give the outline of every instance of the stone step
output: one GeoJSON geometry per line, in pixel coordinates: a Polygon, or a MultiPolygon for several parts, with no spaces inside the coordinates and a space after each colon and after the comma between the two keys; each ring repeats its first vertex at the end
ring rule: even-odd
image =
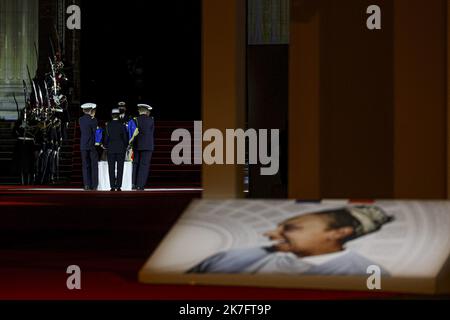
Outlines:
{"type": "MultiPolygon", "coordinates": [[[[149,183],[153,185],[182,186],[200,186],[201,182],[201,165],[188,165],[176,166],[172,163],[171,156],[172,148],[179,143],[170,141],[172,132],[180,127],[189,130],[193,139],[193,122],[162,122],[157,124],[155,135],[156,149],[153,155],[149,183]]],[[[68,130],[68,139],[61,144],[60,155],[59,182],[75,185],[81,184],[81,158],[79,148],[79,138],[80,134],[78,125],[72,121],[68,130]]],[[[13,161],[11,161],[16,140],[11,133],[11,123],[0,126],[0,159],[4,156],[4,161],[0,162],[0,166],[6,167],[10,167],[13,161]]],[[[15,179],[18,184],[18,178],[9,177],[10,184],[15,179]]]]}

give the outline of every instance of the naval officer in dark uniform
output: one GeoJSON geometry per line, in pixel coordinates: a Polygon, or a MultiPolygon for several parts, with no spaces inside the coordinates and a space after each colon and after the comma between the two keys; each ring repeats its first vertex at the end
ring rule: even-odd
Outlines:
{"type": "Polygon", "coordinates": [[[124,125],[128,125],[128,122],[131,120],[131,116],[127,113],[127,104],[124,102],[119,102],[118,105],[118,109],[120,113],[119,115],[119,119],[124,125]]]}
{"type": "Polygon", "coordinates": [[[83,180],[85,190],[96,190],[98,186],[98,154],[95,147],[95,135],[98,125],[96,118],[95,120],[96,105],[92,103],[86,103],[81,106],[84,114],[79,120],[81,133],[80,146],[82,162],[83,180]]]}
{"type": "Polygon", "coordinates": [[[133,183],[138,191],[143,191],[148,179],[149,172],[152,155],[154,148],[154,118],[149,116],[152,109],[151,106],[144,104],[139,104],[138,107],[139,113],[139,117],[135,118],[137,128],[131,140],[133,144],[134,155],[133,166],[133,183]]]}
{"type": "Polygon", "coordinates": [[[107,149],[108,155],[109,178],[110,180],[111,191],[121,191],[123,174],[124,168],[125,156],[128,144],[128,133],[124,124],[120,120],[120,109],[112,109],[112,121],[106,125],[105,145],[107,149]],[[116,174],[116,163],[117,165],[117,177],[116,174]]]}

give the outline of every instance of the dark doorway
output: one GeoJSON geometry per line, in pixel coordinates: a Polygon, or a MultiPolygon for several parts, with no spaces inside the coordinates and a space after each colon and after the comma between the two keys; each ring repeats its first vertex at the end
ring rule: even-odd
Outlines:
{"type": "Polygon", "coordinates": [[[160,120],[192,120],[201,118],[201,0],[147,1],[130,0],[124,3],[91,1],[83,0],[82,5],[81,67],[81,102],[94,102],[98,104],[98,118],[108,117],[110,109],[120,101],[126,101],[132,109],[138,103],[150,103],[154,108],[154,114],[160,120]]]}

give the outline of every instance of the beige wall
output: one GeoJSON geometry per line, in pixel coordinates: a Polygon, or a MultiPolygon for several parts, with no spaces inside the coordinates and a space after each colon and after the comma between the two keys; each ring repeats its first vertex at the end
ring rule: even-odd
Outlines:
{"type": "MultiPolygon", "coordinates": [[[[204,131],[210,128],[220,129],[225,135],[225,129],[245,128],[245,106],[246,102],[245,93],[245,60],[246,38],[245,30],[246,16],[245,0],[203,0],[203,71],[202,88],[203,110],[202,118],[204,131]]],[[[236,165],[203,165],[202,172],[202,179],[204,191],[203,196],[207,198],[231,198],[243,196],[243,167],[236,165]]]]}
{"type": "Polygon", "coordinates": [[[438,0],[431,1],[417,0],[395,0],[395,7],[395,149],[395,198],[446,198],[447,171],[446,130],[447,99],[446,94],[446,59],[446,1],[438,0]]]}
{"type": "Polygon", "coordinates": [[[450,62],[449,64],[450,58],[450,5],[450,1],[448,0],[447,1],[447,57],[447,162],[447,198],[450,199],[450,62]]]}
{"type": "Polygon", "coordinates": [[[311,2],[300,0],[292,0],[290,67],[290,132],[289,197],[302,199],[335,197],[356,198],[411,198],[430,199],[447,197],[447,112],[446,1],[406,0],[349,1],[337,3],[330,0],[311,2]],[[370,4],[379,4],[383,11],[383,30],[370,32],[365,29],[365,9],[370,4]]]}
{"type": "Polygon", "coordinates": [[[288,182],[289,180],[288,195],[293,198],[316,199],[320,198],[320,151],[320,129],[319,124],[320,112],[320,13],[316,8],[303,1],[292,0],[291,15],[289,77],[289,163],[288,182]]]}

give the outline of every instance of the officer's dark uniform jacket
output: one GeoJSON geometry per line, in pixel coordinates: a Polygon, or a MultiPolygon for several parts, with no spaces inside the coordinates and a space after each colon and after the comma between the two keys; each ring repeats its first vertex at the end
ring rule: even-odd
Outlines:
{"type": "Polygon", "coordinates": [[[80,140],[80,145],[82,164],[83,182],[86,190],[88,188],[95,190],[98,186],[98,155],[95,147],[96,135],[97,128],[98,124],[97,120],[89,115],[84,114],[79,120],[80,124],[81,135],[80,140]]]}
{"type": "Polygon", "coordinates": [[[105,145],[108,150],[108,153],[125,153],[128,145],[128,134],[125,127],[120,120],[114,120],[108,124],[106,128],[105,145]]]}
{"type": "Polygon", "coordinates": [[[133,168],[133,175],[132,182],[137,188],[142,190],[146,185],[150,167],[152,154],[154,149],[154,118],[144,115],[142,115],[134,120],[136,125],[138,129],[139,134],[135,138],[133,142],[134,153],[133,168]]]}
{"type": "Polygon", "coordinates": [[[119,121],[124,125],[125,125],[129,124],[127,123],[133,118],[127,114],[123,114],[125,115],[122,115],[119,117],[119,121]]]}
{"type": "Polygon", "coordinates": [[[144,115],[141,115],[135,119],[139,132],[134,142],[134,149],[140,151],[154,151],[154,121],[153,117],[149,117],[144,115]]]}
{"type": "Polygon", "coordinates": [[[80,119],[79,118],[81,135],[80,140],[80,150],[84,151],[91,150],[95,150],[95,134],[98,124],[97,120],[94,117],[94,119],[89,115],[83,115],[80,119]]]}

